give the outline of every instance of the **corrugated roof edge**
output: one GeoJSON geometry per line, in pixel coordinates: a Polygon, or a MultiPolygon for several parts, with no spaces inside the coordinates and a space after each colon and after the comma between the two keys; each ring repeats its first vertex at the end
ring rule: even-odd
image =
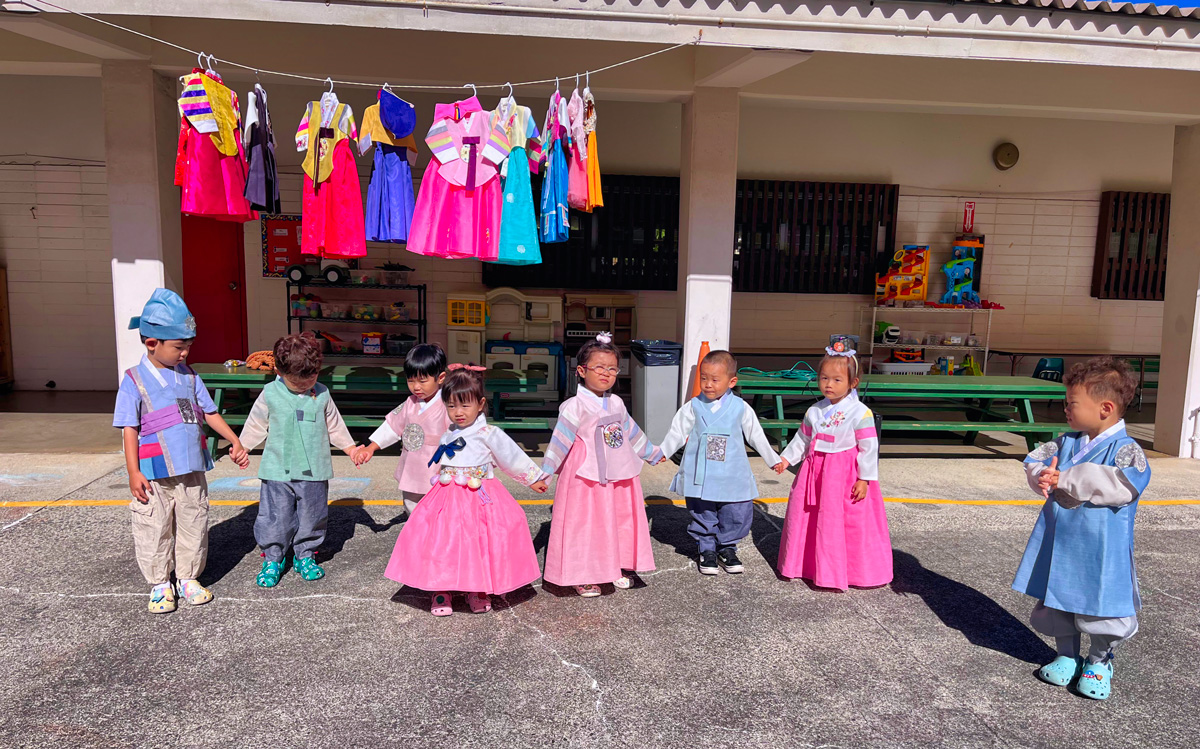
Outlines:
{"type": "Polygon", "coordinates": [[[1192,8],[1181,8],[1175,5],[1165,4],[1125,2],[1109,2],[1105,0],[953,0],[956,2],[1013,6],[1051,10],[1070,10],[1087,12],[1112,13],[1166,17],[1193,20],[1200,20],[1200,7],[1192,8]]]}

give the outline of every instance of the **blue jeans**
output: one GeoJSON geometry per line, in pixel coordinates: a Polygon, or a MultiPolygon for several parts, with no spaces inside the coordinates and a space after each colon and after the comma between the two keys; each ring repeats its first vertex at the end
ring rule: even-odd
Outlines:
{"type": "Polygon", "coordinates": [[[692,520],[687,529],[690,536],[697,541],[700,553],[712,552],[729,547],[734,547],[749,534],[753,521],[754,510],[752,501],[732,502],[724,503],[707,501],[689,496],[686,500],[686,506],[691,514],[692,520]]]}

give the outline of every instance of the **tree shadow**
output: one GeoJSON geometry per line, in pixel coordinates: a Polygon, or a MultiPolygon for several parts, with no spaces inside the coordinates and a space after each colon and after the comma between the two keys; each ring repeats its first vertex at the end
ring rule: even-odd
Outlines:
{"type": "Polygon", "coordinates": [[[917,594],[946,627],[960,631],[973,645],[994,650],[1023,661],[1040,666],[1053,658],[1056,652],[1024,623],[983,593],[969,586],[925,568],[916,557],[904,551],[893,550],[894,578],[890,586],[896,594],[917,594]]]}

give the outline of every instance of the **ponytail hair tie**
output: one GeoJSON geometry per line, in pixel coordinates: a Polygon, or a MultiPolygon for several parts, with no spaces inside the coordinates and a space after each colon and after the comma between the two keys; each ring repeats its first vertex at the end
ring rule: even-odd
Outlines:
{"type": "Polygon", "coordinates": [[[612,336],[611,332],[605,331],[599,332],[596,336],[596,341],[602,344],[611,344],[612,340],[612,336]]]}
{"type": "Polygon", "coordinates": [[[486,368],[482,366],[458,363],[452,363],[447,366],[447,371],[463,370],[468,372],[479,373],[485,372],[486,368]]]}

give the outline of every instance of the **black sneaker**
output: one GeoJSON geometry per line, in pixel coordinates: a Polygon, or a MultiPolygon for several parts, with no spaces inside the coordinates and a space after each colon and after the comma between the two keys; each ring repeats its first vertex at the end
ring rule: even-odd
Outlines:
{"type": "Polygon", "coordinates": [[[728,547],[720,550],[717,554],[717,559],[721,568],[731,574],[739,574],[744,571],[744,567],[741,561],[737,556],[735,547],[728,547]]]}
{"type": "Polygon", "coordinates": [[[700,554],[699,559],[699,570],[702,575],[714,575],[718,574],[718,567],[717,554],[711,550],[700,554]]]}

